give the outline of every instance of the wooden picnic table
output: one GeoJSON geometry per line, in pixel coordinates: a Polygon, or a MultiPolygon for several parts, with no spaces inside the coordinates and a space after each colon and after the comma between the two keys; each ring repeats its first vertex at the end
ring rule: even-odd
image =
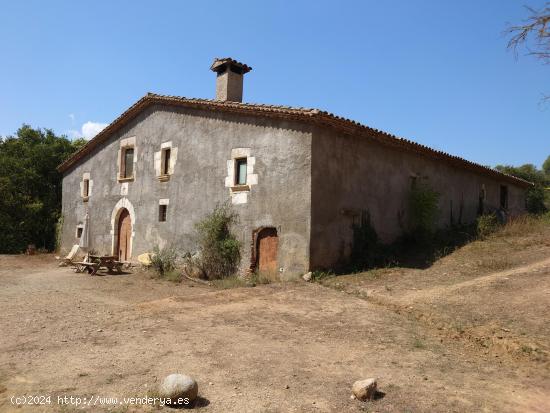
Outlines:
{"type": "Polygon", "coordinates": [[[104,255],[105,256],[89,255],[91,262],[98,264],[96,271],[92,275],[98,270],[102,268],[106,268],[111,273],[115,268],[119,274],[122,270],[122,265],[125,263],[118,261],[116,256],[112,256],[104,255]]]}
{"type": "Polygon", "coordinates": [[[113,272],[114,268],[119,273],[123,272],[122,271],[123,262],[117,261],[115,256],[106,256],[89,255],[88,260],[81,262],[74,262],[74,270],[78,273],[86,271],[91,275],[95,275],[100,268],[106,268],[109,272],[113,272]]]}

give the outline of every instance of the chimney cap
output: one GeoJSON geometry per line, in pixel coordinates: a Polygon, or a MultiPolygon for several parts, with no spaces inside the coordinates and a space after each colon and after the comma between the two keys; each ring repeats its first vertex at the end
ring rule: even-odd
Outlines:
{"type": "Polygon", "coordinates": [[[212,71],[217,72],[221,71],[226,65],[234,66],[242,70],[242,75],[252,70],[252,67],[228,57],[223,58],[215,58],[210,68],[212,71]]]}

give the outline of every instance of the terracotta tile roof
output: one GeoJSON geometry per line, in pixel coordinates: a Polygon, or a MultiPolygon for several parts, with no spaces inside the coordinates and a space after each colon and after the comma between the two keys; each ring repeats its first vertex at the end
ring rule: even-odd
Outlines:
{"type": "Polygon", "coordinates": [[[533,185],[528,181],[502,173],[493,169],[426,146],[364,125],[358,122],[316,109],[275,105],[245,103],[163,95],[148,93],[129,108],[79,150],[57,167],[60,172],[64,172],[74,165],[95,147],[108,139],[110,135],[126,124],[145,108],[154,104],[173,106],[197,108],[207,110],[230,112],[302,121],[319,125],[333,127],[346,134],[360,135],[396,149],[415,153],[430,158],[439,160],[464,169],[488,175],[524,187],[533,185]]]}
{"type": "Polygon", "coordinates": [[[243,72],[243,73],[247,73],[253,69],[249,66],[241,62],[235,60],[229,57],[225,57],[227,58],[215,58],[210,68],[212,70],[217,72],[217,68],[225,64],[232,64],[241,68],[242,68],[243,72]]]}

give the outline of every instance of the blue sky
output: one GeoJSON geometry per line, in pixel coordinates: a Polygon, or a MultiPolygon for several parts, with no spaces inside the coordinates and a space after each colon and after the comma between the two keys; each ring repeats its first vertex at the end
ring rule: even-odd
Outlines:
{"type": "Polygon", "coordinates": [[[254,67],[245,77],[244,101],[320,108],[486,165],[535,163],[540,166],[550,152],[550,105],[540,105],[543,92],[550,94],[549,67],[530,57],[520,55],[518,60],[506,48],[506,37],[502,34],[508,22],[519,22],[528,15],[522,5],[542,6],[545,0],[379,1],[155,1],[0,1],[0,135],[12,135],[23,122],[71,136],[90,135],[102,124],[110,122],[147,92],[206,98],[214,97],[215,75],[208,70],[214,56],[231,56],[254,67]]]}

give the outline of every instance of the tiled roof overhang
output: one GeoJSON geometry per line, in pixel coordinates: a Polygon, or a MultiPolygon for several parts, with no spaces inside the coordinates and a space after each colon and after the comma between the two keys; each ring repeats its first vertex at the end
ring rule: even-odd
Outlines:
{"type": "Polygon", "coordinates": [[[523,187],[532,186],[530,182],[444,152],[436,150],[409,140],[363,125],[358,122],[334,115],[334,114],[316,109],[222,101],[189,98],[148,93],[117,118],[79,150],[57,167],[58,171],[64,172],[73,166],[93,149],[108,139],[110,135],[125,125],[147,107],[156,104],[170,106],[187,107],[206,110],[230,112],[236,113],[301,121],[323,126],[332,127],[345,134],[363,136],[390,147],[441,161],[460,168],[483,174],[523,187]]]}

